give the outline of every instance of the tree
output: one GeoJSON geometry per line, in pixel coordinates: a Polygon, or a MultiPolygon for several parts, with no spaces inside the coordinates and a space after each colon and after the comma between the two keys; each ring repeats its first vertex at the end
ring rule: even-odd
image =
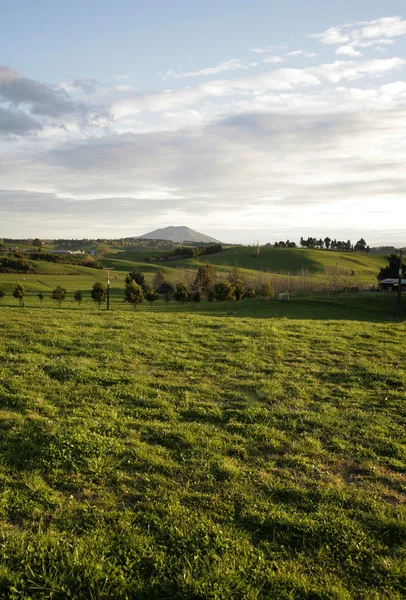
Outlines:
{"type": "MultiPolygon", "coordinates": [[[[396,254],[392,254],[386,257],[388,261],[388,265],[380,269],[378,276],[378,280],[389,278],[399,278],[399,258],[396,254]]],[[[406,265],[402,262],[402,277],[406,277],[406,265]]]]}
{"type": "Polygon", "coordinates": [[[207,295],[214,285],[216,281],[216,272],[214,266],[207,263],[199,267],[194,280],[192,284],[192,292],[199,292],[200,295],[207,295]]]}
{"type": "Polygon", "coordinates": [[[77,301],[79,305],[79,307],[83,299],[82,293],[79,289],[77,292],[76,290],[74,297],[75,301],[77,301]]]}
{"type": "Polygon", "coordinates": [[[20,307],[23,307],[24,305],[25,287],[21,284],[17,284],[14,289],[12,294],[14,298],[18,299],[20,303],[20,307]]]}
{"type": "Polygon", "coordinates": [[[176,284],[175,289],[174,296],[175,300],[182,303],[182,306],[190,297],[190,293],[188,288],[185,282],[181,281],[176,284]]]}
{"type": "Polygon", "coordinates": [[[246,287],[245,282],[240,270],[235,266],[227,278],[233,287],[234,291],[235,299],[238,301],[244,298],[245,294],[246,287]]]}
{"type": "Polygon", "coordinates": [[[141,286],[133,280],[129,281],[131,282],[125,284],[124,295],[125,301],[131,303],[134,307],[135,310],[137,305],[138,304],[142,303],[144,295],[143,294],[143,290],[141,286]]]}
{"type": "Polygon", "coordinates": [[[228,301],[232,301],[235,300],[235,291],[233,287],[230,282],[226,281],[218,282],[214,287],[214,293],[215,299],[224,303],[228,301]]]}
{"type": "Polygon", "coordinates": [[[330,248],[331,240],[328,236],[324,239],[324,245],[327,250],[330,248]]]}
{"type": "Polygon", "coordinates": [[[39,250],[42,247],[42,243],[40,239],[39,238],[35,238],[32,243],[32,245],[38,248],[39,250]]]}
{"type": "Polygon", "coordinates": [[[367,246],[366,242],[362,237],[360,240],[356,242],[354,249],[356,251],[362,252],[366,252],[367,250],[367,246]]]}
{"type": "Polygon", "coordinates": [[[139,269],[135,268],[126,276],[125,280],[125,284],[127,285],[131,283],[133,281],[141,287],[143,292],[147,291],[146,290],[146,285],[145,278],[143,274],[139,269]]]}
{"type": "Polygon", "coordinates": [[[167,295],[169,296],[173,296],[174,292],[174,287],[171,283],[164,281],[161,285],[157,290],[159,294],[167,295]]]}
{"type": "Polygon", "coordinates": [[[1,287],[0,289],[0,301],[4,298],[5,294],[4,290],[1,287]]]}
{"type": "Polygon", "coordinates": [[[165,275],[162,270],[158,270],[155,275],[153,279],[153,283],[152,285],[153,289],[158,291],[159,292],[162,285],[163,284],[164,284],[166,280],[165,275]]]}
{"type": "Polygon", "coordinates": [[[192,293],[191,300],[196,303],[196,306],[197,308],[201,300],[201,296],[199,291],[196,291],[192,293]]]}
{"type": "Polygon", "coordinates": [[[245,293],[245,297],[250,298],[248,299],[254,300],[256,296],[256,292],[255,289],[247,289],[245,293]]]}
{"type": "Polygon", "coordinates": [[[155,289],[151,288],[145,293],[145,300],[147,300],[150,304],[152,307],[152,303],[158,300],[159,300],[159,295],[157,291],[155,289]]]}
{"type": "Polygon", "coordinates": [[[269,304],[271,298],[274,296],[274,291],[270,283],[268,282],[269,283],[264,283],[261,287],[259,293],[262,299],[267,300],[269,304]]]}
{"type": "Polygon", "coordinates": [[[38,297],[40,302],[40,306],[41,310],[43,308],[43,304],[44,296],[41,291],[38,295],[38,297]]]}
{"type": "Polygon", "coordinates": [[[58,285],[53,291],[52,294],[52,299],[58,301],[58,306],[60,309],[62,301],[66,298],[67,290],[58,285]]]}
{"type": "Polygon", "coordinates": [[[91,291],[91,296],[94,301],[98,303],[98,308],[100,309],[101,307],[101,303],[106,299],[107,289],[105,285],[101,282],[96,282],[93,286],[92,290],[91,291]]]}

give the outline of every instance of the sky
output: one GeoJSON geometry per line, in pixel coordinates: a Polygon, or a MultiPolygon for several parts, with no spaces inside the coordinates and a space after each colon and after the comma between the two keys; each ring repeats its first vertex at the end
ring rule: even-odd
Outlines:
{"type": "Polygon", "coordinates": [[[370,245],[406,245],[406,10],[404,1],[324,0],[204,0],[148,0],[0,1],[0,237],[27,238],[111,238],[137,236],[160,227],[185,225],[228,243],[264,243],[310,236],[354,240],[364,237],[370,245]]]}

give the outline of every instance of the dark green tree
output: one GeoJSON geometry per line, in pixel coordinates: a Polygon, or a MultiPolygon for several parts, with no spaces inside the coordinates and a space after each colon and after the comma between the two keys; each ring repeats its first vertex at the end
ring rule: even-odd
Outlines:
{"type": "Polygon", "coordinates": [[[18,299],[20,303],[20,307],[23,307],[24,305],[25,287],[21,284],[17,284],[14,289],[12,294],[14,298],[18,299]]]}
{"type": "Polygon", "coordinates": [[[261,287],[259,291],[259,295],[260,295],[262,299],[267,300],[269,304],[271,298],[274,296],[274,291],[270,283],[268,282],[269,283],[264,283],[261,287]]]}
{"type": "Polygon", "coordinates": [[[125,284],[127,285],[131,283],[133,281],[140,286],[141,286],[143,292],[147,291],[146,290],[146,285],[145,278],[143,274],[139,269],[135,268],[126,276],[125,280],[125,284]]]}
{"type": "Polygon", "coordinates": [[[214,296],[217,301],[226,302],[235,300],[235,291],[233,287],[229,281],[223,281],[218,283],[214,287],[214,296]]]}
{"type": "Polygon", "coordinates": [[[98,308],[100,309],[101,307],[101,303],[106,299],[107,289],[105,285],[101,282],[96,282],[93,286],[91,292],[91,296],[94,301],[98,303],[98,308]]]}
{"type": "Polygon", "coordinates": [[[367,246],[366,241],[362,238],[358,241],[357,241],[354,247],[354,251],[362,252],[366,252],[367,246]]]}
{"type": "Polygon", "coordinates": [[[194,291],[191,296],[191,300],[196,303],[196,307],[198,307],[201,300],[201,296],[199,291],[194,291]]]}
{"type": "Polygon", "coordinates": [[[124,291],[124,298],[126,302],[128,302],[134,306],[134,310],[138,304],[142,303],[144,295],[142,287],[134,280],[132,280],[128,283],[126,283],[124,291]]]}
{"type": "MultiPolygon", "coordinates": [[[[399,274],[399,256],[395,254],[390,254],[392,255],[386,257],[388,261],[388,265],[380,269],[378,276],[378,280],[389,278],[398,278],[399,274]]],[[[405,277],[406,273],[406,266],[402,261],[402,277],[405,277]]]]}
{"type": "Polygon", "coordinates": [[[83,299],[82,293],[79,289],[77,292],[76,290],[74,297],[75,301],[77,301],[79,305],[79,307],[83,299]]]}
{"type": "Polygon", "coordinates": [[[234,289],[235,299],[238,301],[244,299],[246,287],[245,283],[244,278],[239,268],[235,266],[231,272],[228,277],[228,281],[230,282],[234,289]]]}
{"type": "Polygon", "coordinates": [[[62,301],[66,299],[67,290],[59,285],[53,290],[52,295],[52,299],[56,300],[58,302],[58,306],[60,309],[62,301]]]}
{"type": "Polygon", "coordinates": [[[182,303],[182,306],[190,297],[190,293],[186,283],[183,281],[177,283],[175,287],[174,298],[177,301],[182,303]]]}
{"type": "Polygon", "coordinates": [[[159,301],[159,295],[157,291],[155,289],[151,288],[152,289],[148,289],[144,296],[146,301],[148,301],[150,304],[151,307],[154,301],[155,303],[158,299],[159,301]]]}

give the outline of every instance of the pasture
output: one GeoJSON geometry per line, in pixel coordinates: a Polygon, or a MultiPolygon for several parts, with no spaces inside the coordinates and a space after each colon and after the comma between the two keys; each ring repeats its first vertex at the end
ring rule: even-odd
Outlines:
{"type": "Polygon", "coordinates": [[[162,304],[152,308],[99,311],[87,301],[79,308],[15,308],[7,301],[0,311],[0,596],[5,598],[158,599],[370,599],[400,600],[406,593],[406,468],[405,399],[406,326],[393,323],[393,295],[364,295],[356,298],[302,299],[289,304],[242,301],[235,316],[226,316],[227,309],[217,303],[202,303],[201,308],[162,304]]]}

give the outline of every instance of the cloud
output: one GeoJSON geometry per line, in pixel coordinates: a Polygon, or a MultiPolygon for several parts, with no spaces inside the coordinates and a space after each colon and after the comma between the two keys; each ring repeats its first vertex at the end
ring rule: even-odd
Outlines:
{"type": "Polygon", "coordinates": [[[347,34],[343,33],[340,27],[331,27],[322,33],[318,34],[308,34],[310,38],[318,40],[325,44],[332,45],[343,44],[351,41],[351,38],[347,34]]]}
{"type": "Polygon", "coordinates": [[[239,59],[231,59],[221,63],[214,67],[210,67],[201,69],[197,71],[187,72],[181,72],[169,71],[165,74],[164,78],[165,80],[172,79],[179,79],[191,77],[198,77],[210,75],[232,70],[248,69],[253,63],[247,64],[242,63],[239,59]]]}
{"type": "Polygon", "coordinates": [[[406,20],[399,16],[395,16],[393,17],[386,17],[375,20],[356,23],[364,26],[361,29],[353,30],[352,35],[355,38],[367,39],[388,38],[396,37],[406,35],[406,20]]]}
{"type": "Polygon", "coordinates": [[[338,55],[343,55],[347,56],[358,57],[362,56],[362,53],[358,50],[356,50],[352,44],[347,44],[347,45],[339,47],[336,51],[337,56],[338,55]]]}
{"type": "MultiPolygon", "coordinates": [[[[100,126],[109,119],[108,111],[103,107],[75,101],[63,87],[45,84],[24,76],[19,71],[0,65],[0,104],[3,103],[3,108],[9,111],[9,117],[16,135],[22,135],[36,131],[44,130],[46,125],[52,124],[52,127],[68,129],[71,123],[76,122],[83,127],[95,125],[100,126]]],[[[95,89],[97,82],[90,78],[85,80],[79,79],[72,83],[71,87],[79,87],[88,93],[95,89]]],[[[3,131],[5,127],[3,123],[3,131]]]]}
{"type": "Polygon", "coordinates": [[[336,54],[357,57],[362,55],[361,51],[356,48],[382,47],[384,45],[390,45],[394,43],[393,38],[406,35],[406,21],[398,16],[393,17],[387,17],[371,21],[348,24],[342,27],[332,27],[320,34],[312,34],[308,36],[325,44],[336,45],[341,46],[336,50],[336,54]],[[356,26],[364,25],[360,28],[356,26]]]}
{"type": "Polygon", "coordinates": [[[99,84],[97,80],[93,78],[80,78],[73,81],[72,86],[81,89],[83,93],[88,94],[92,93],[96,91],[99,84]]]}
{"type": "Polygon", "coordinates": [[[265,58],[263,61],[263,63],[270,64],[275,64],[280,63],[284,61],[284,59],[279,56],[272,56],[265,58]]]}
{"type": "Polygon", "coordinates": [[[286,46],[280,45],[276,46],[272,45],[270,46],[260,47],[250,48],[250,52],[257,54],[264,54],[271,53],[275,50],[278,50],[286,48],[286,46]]]}
{"type": "Polygon", "coordinates": [[[300,56],[308,58],[313,58],[319,56],[319,54],[312,52],[306,52],[302,50],[298,50],[294,51],[287,53],[287,56],[296,57],[296,56],[300,56]]]}
{"type": "Polygon", "coordinates": [[[19,136],[37,132],[42,129],[42,126],[31,117],[23,112],[9,109],[1,108],[0,106],[0,136],[5,136],[12,135],[19,136]]]}
{"type": "Polygon", "coordinates": [[[146,94],[130,94],[113,104],[112,111],[117,120],[140,115],[144,112],[161,112],[177,110],[182,110],[187,106],[223,100],[236,95],[259,94],[267,92],[280,92],[321,85],[326,82],[338,82],[344,80],[350,81],[372,75],[377,76],[405,67],[406,59],[396,58],[387,59],[372,59],[359,62],[353,61],[337,61],[300,69],[294,69],[280,68],[246,77],[231,79],[215,80],[192,87],[146,94]]]}
{"type": "Polygon", "coordinates": [[[393,225],[388,212],[402,210],[402,199],[406,191],[404,175],[405,150],[401,133],[406,124],[406,83],[401,81],[370,90],[341,88],[320,90],[317,95],[326,95],[315,107],[316,96],[286,92],[281,94],[280,107],[268,105],[266,111],[244,112],[199,127],[169,132],[111,135],[63,144],[33,157],[2,155],[0,162],[0,176],[3,187],[14,183],[15,188],[0,193],[0,209],[3,225],[7,230],[32,231],[28,216],[53,235],[59,236],[69,227],[74,235],[130,235],[180,220],[198,228],[211,230],[212,224],[231,223],[234,229],[256,230],[269,223],[269,236],[274,228],[313,230],[317,227],[331,230],[333,221],[350,235],[355,223],[362,222],[364,228],[389,231],[393,225]],[[351,111],[334,109],[340,104],[344,107],[352,105],[351,111]]]}

